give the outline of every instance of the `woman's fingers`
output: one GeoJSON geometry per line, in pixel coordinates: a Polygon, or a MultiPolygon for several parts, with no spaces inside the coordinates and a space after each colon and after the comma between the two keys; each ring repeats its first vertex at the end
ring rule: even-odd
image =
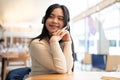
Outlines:
{"type": "Polygon", "coordinates": [[[67,30],[65,30],[59,35],[62,37],[67,34],[67,30]]]}
{"type": "Polygon", "coordinates": [[[68,36],[69,34],[68,29],[67,31],[65,26],[64,28],[60,29],[55,32],[52,33],[52,36],[57,36],[55,37],[59,40],[63,39],[64,40],[68,40],[68,36]]]}
{"type": "Polygon", "coordinates": [[[58,35],[59,36],[65,32],[66,28],[65,26],[64,28],[60,29],[55,32],[51,33],[54,35],[58,35]]]}

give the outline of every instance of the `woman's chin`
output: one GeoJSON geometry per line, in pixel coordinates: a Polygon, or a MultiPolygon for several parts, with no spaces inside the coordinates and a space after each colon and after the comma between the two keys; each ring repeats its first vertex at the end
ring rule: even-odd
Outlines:
{"type": "Polygon", "coordinates": [[[51,33],[53,33],[57,31],[58,30],[52,30],[51,33]]]}

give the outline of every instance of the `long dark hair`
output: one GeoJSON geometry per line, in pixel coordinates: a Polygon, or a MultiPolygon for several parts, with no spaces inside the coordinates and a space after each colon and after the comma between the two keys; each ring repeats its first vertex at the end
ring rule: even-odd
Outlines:
{"type": "Polygon", "coordinates": [[[41,40],[47,37],[49,37],[49,33],[47,29],[45,24],[46,22],[46,21],[54,9],[59,8],[61,8],[63,10],[64,16],[64,27],[67,26],[69,27],[68,22],[70,21],[69,12],[66,6],[58,4],[54,4],[50,6],[49,6],[47,10],[46,11],[45,15],[42,20],[43,27],[42,31],[40,35],[32,39],[32,40],[36,39],[40,39],[41,40]]]}
{"type": "MultiPolygon", "coordinates": [[[[70,33],[70,28],[69,24],[70,18],[69,12],[66,6],[58,4],[52,4],[51,7],[50,5],[46,11],[45,15],[42,20],[43,28],[41,34],[31,40],[32,41],[35,39],[37,39],[41,40],[47,38],[51,37],[50,36],[45,24],[46,22],[46,21],[51,14],[53,10],[57,8],[61,8],[63,10],[64,18],[64,27],[68,26],[67,27],[67,28],[70,33]]],[[[72,46],[73,56],[74,58],[74,50],[73,39],[72,41],[72,46]]],[[[60,42],[61,42],[61,41],[60,40],[60,42]]],[[[73,69],[72,68],[72,70],[73,70],[73,69]]]]}

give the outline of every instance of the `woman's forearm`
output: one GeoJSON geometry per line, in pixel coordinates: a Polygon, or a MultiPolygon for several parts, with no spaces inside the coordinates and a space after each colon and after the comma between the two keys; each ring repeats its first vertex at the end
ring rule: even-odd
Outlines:
{"type": "Polygon", "coordinates": [[[65,42],[64,45],[64,54],[66,59],[67,67],[67,72],[70,72],[73,66],[73,60],[72,53],[71,42],[69,41],[70,42],[65,42]]]}

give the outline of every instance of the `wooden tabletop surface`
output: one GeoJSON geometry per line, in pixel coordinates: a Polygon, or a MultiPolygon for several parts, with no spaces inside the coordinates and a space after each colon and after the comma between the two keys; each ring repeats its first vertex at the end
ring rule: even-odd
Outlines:
{"type": "Polygon", "coordinates": [[[83,72],[75,73],[76,72],[69,74],[51,74],[39,75],[27,78],[26,80],[120,80],[120,72],[83,72]]]}

